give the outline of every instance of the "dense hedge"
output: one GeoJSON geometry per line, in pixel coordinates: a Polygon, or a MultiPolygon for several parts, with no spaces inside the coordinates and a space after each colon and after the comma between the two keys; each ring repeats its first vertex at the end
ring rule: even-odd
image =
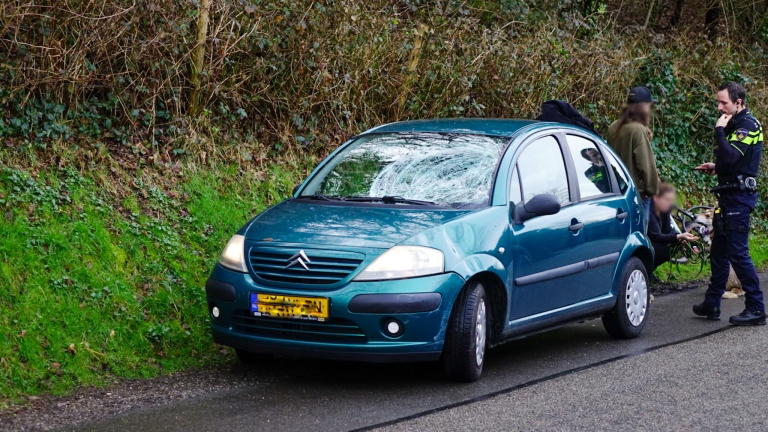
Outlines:
{"type": "MultiPolygon", "coordinates": [[[[88,142],[114,143],[140,153],[193,154],[201,141],[235,144],[234,150],[218,156],[238,160],[237,144],[255,148],[263,155],[279,158],[286,150],[324,154],[351,134],[384,122],[409,118],[473,116],[534,118],[542,101],[556,97],[572,102],[604,129],[620,108],[628,86],[648,83],[660,100],[654,140],[663,176],[680,185],[693,200],[705,200],[701,180],[688,168],[710,157],[711,128],[716,116],[712,89],[726,78],[747,83],[752,107],[762,115],[765,102],[763,48],[759,38],[731,40],[726,36],[740,33],[738,17],[749,15],[752,35],[761,27],[744,6],[722,19],[723,36],[712,42],[701,33],[673,30],[660,33],[627,24],[627,20],[644,21],[645,10],[641,5],[605,4],[593,1],[449,1],[257,0],[251,1],[89,0],[29,2],[10,0],[0,4],[0,32],[5,49],[0,50],[0,136],[6,144],[4,152],[25,151],[62,141],[84,146],[88,142]],[[189,109],[189,97],[195,90],[191,60],[198,35],[196,25],[202,4],[210,13],[198,93],[199,109],[189,109]]],[[[683,12],[695,15],[697,2],[690,0],[683,12]]],[[[665,21],[666,6],[648,17],[665,21]]]]}

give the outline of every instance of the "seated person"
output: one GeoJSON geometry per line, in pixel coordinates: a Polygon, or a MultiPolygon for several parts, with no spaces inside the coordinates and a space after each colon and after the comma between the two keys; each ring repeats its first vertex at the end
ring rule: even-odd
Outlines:
{"type": "Polygon", "coordinates": [[[671,211],[674,205],[676,196],[674,187],[667,183],[660,183],[658,195],[654,196],[651,202],[650,215],[648,223],[648,236],[652,243],[655,253],[654,265],[657,267],[670,260],[670,246],[680,241],[694,241],[698,238],[689,232],[678,233],[673,226],[671,215],[671,211]]]}

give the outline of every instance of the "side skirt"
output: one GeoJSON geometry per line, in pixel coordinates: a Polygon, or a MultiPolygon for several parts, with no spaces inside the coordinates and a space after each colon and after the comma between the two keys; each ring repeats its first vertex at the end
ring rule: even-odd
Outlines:
{"type": "Polygon", "coordinates": [[[554,310],[522,318],[509,322],[508,327],[502,334],[500,340],[494,346],[510,340],[522,338],[538,333],[551,330],[558,327],[575,322],[587,319],[599,317],[613,308],[616,302],[616,297],[609,294],[604,296],[599,297],[554,310]]]}

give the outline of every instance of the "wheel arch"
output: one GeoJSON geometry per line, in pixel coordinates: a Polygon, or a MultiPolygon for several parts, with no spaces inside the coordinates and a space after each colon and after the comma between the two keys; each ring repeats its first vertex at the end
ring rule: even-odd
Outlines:
{"type": "MultiPolygon", "coordinates": [[[[491,312],[491,332],[490,337],[492,345],[497,344],[507,323],[507,314],[509,307],[510,292],[508,291],[506,281],[510,280],[506,268],[495,256],[488,254],[476,254],[468,257],[455,266],[453,270],[467,281],[462,289],[462,291],[472,282],[480,282],[485,288],[491,312]]],[[[456,296],[460,295],[460,291],[456,296]]]]}
{"type": "Polygon", "coordinates": [[[632,253],[631,257],[636,257],[640,259],[643,263],[646,269],[649,274],[654,271],[653,265],[654,259],[653,252],[648,248],[643,246],[636,248],[634,252],[632,253]]]}
{"type": "Polygon", "coordinates": [[[503,331],[505,327],[508,308],[508,296],[507,291],[503,282],[498,275],[489,271],[482,271],[472,276],[467,282],[464,289],[471,283],[476,282],[481,283],[485,290],[491,317],[490,334],[490,344],[494,345],[501,339],[503,331]]]}
{"type": "Polygon", "coordinates": [[[614,282],[612,292],[614,296],[618,295],[618,289],[619,285],[618,281],[626,264],[631,258],[635,257],[641,260],[646,270],[648,277],[653,270],[654,254],[650,242],[646,236],[639,232],[634,232],[629,237],[622,252],[614,273],[614,282]]]}

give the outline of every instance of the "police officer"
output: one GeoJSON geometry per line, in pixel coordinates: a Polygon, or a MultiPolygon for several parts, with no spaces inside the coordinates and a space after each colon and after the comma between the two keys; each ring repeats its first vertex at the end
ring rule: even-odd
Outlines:
{"type": "Polygon", "coordinates": [[[714,320],[720,319],[720,302],[725,289],[731,265],[741,282],[746,296],[746,308],[742,313],[731,317],[729,323],[736,325],[766,325],[766,317],[763,297],[755,267],[749,254],[748,241],[750,226],[750,215],[755,206],[757,198],[755,178],[758,173],[763,145],[763,132],[760,124],[745,106],[746,91],[739,83],[728,82],[719,86],[717,96],[718,108],[722,115],[717,121],[715,129],[715,163],[706,163],[695,168],[710,175],[717,175],[718,187],[712,189],[718,193],[719,208],[715,214],[715,231],[711,249],[711,264],[712,274],[709,287],[705,294],[704,302],[693,306],[694,314],[714,320]]]}

